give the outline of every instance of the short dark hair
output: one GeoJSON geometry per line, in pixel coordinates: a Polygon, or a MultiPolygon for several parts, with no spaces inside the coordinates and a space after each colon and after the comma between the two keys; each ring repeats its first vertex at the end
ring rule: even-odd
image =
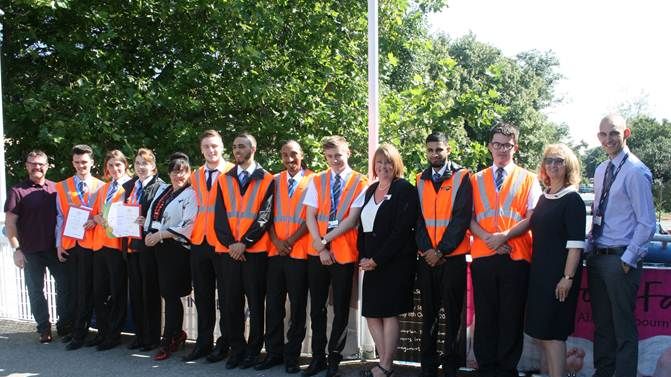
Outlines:
{"type": "Polygon", "coordinates": [[[447,135],[443,132],[439,131],[434,131],[426,137],[425,143],[434,142],[447,143],[448,139],[447,135]]]}
{"type": "Polygon", "coordinates": [[[89,154],[92,158],[93,156],[93,151],[91,147],[85,144],[80,144],[76,145],[72,148],[71,153],[72,156],[76,155],[89,154]]]}
{"type": "Polygon", "coordinates": [[[245,138],[250,142],[250,146],[253,148],[256,148],[257,146],[257,142],[254,136],[253,136],[248,132],[244,131],[246,132],[242,132],[237,135],[236,138],[245,138]]]}
{"type": "Polygon", "coordinates": [[[185,153],[181,152],[176,152],[170,155],[170,160],[168,166],[168,171],[170,172],[177,171],[181,171],[185,169],[191,170],[190,169],[189,157],[185,153]]]}
{"type": "Polygon", "coordinates": [[[497,121],[490,130],[489,135],[489,142],[492,141],[495,134],[501,134],[507,137],[512,137],[515,144],[517,144],[519,140],[519,131],[517,127],[510,123],[505,122],[501,121],[497,121]]]}
{"type": "Polygon", "coordinates": [[[46,159],[48,162],[48,157],[46,153],[45,152],[41,150],[36,149],[31,151],[26,155],[25,161],[26,161],[27,163],[30,158],[42,157],[46,159]]]}
{"type": "Polygon", "coordinates": [[[333,136],[328,136],[323,138],[321,144],[323,150],[329,149],[333,149],[342,146],[348,149],[349,149],[349,144],[346,139],[342,136],[338,135],[331,135],[333,136]]]}

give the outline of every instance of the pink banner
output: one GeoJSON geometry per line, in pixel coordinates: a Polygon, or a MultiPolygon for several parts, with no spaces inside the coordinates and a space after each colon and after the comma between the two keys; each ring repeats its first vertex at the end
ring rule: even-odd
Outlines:
{"type": "MultiPolygon", "coordinates": [[[[636,305],[636,318],[640,340],[660,335],[671,335],[671,269],[644,269],[639,287],[636,305]]],[[[588,286],[587,272],[584,268],[576,315],[574,336],[593,341],[594,326],[591,316],[591,307],[588,286]]]]}

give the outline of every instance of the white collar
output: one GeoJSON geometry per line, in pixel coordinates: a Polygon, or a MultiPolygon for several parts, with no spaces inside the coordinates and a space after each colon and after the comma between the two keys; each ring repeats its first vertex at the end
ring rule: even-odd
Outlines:
{"type": "MultiPolygon", "coordinates": [[[[505,171],[506,175],[506,176],[511,174],[516,165],[514,165],[516,164],[512,161],[502,168],[505,171]]],[[[501,169],[501,168],[493,164],[492,166],[493,170],[493,174],[494,172],[496,175],[497,170],[501,169]]]]}
{"type": "Polygon", "coordinates": [[[248,172],[251,177],[252,173],[256,170],[257,163],[253,161],[249,166],[247,169],[242,169],[240,165],[236,165],[237,169],[237,175],[239,176],[242,171],[244,170],[248,172]]]}
{"type": "Polygon", "coordinates": [[[287,175],[287,182],[292,178],[297,182],[299,182],[302,178],[304,174],[304,169],[302,169],[292,177],[287,171],[286,177],[287,175]]]}
{"type": "Polygon", "coordinates": [[[576,188],[573,186],[568,186],[563,188],[563,189],[556,193],[552,194],[549,193],[549,188],[543,193],[546,198],[551,200],[560,198],[571,192],[576,192],[576,188]]]}
{"type": "Polygon", "coordinates": [[[444,174],[446,170],[448,165],[448,161],[446,160],[445,164],[437,171],[432,167],[431,168],[432,172],[432,176],[436,174],[438,174],[442,177],[444,174]]]}

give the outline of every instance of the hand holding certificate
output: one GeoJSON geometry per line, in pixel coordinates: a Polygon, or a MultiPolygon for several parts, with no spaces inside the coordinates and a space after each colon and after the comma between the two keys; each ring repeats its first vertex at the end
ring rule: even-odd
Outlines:
{"type": "Polygon", "coordinates": [[[140,206],[136,205],[129,205],[118,202],[110,204],[105,215],[107,226],[108,235],[118,238],[123,237],[141,238],[140,227],[136,222],[137,219],[140,215],[140,206]]]}
{"type": "Polygon", "coordinates": [[[77,207],[73,206],[69,209],[65,224],[63,234],[65,236],[80,240],[83,240],[85,235],[86,230],[85,225],[89,219],[91,209],[87,207],[77,207]]]}

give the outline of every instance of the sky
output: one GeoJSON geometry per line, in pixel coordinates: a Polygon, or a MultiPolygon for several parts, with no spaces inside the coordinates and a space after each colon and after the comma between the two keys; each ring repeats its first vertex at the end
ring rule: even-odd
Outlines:
{"type": "Polygon", "coordinates": [[[568,124],[574,142],[585,141],[591,146],[597,146],[596,129],[601,118],[605,115],[629,104],[644,103],[644,112],[658,119],[671,119],[671,29],[669,25],[671,2],[663,1],[581,0],[548,1],[540,0],[449,0],[449,7],[429,17],[432,32],[447,34],[454,39],[472,32],[478,40],[499,48],[507,56],[514,57],[517,53],[534,49],[542,51],[552,50],[560,60],[559,72],[564,78],[555,86],[555,97],[562,101],[544,111],[553,122],[568,124]]]}

